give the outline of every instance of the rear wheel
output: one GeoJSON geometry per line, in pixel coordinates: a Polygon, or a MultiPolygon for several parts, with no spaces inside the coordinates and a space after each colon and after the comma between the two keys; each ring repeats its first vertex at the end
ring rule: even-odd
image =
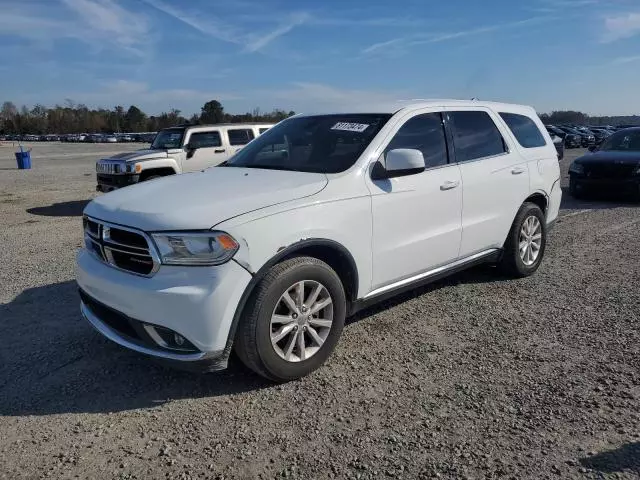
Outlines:
{"type": "Polygon", "coordinates": [[[257,286],[244,312],[235,341],[235,348],[239,357],[246,365],[257,373],[272,380],[283,382],[303,377],[321,366],[330,355],[338,342],[344,323],[346,311],[346,298],[340,277],[325,263],[313,257],[295,257],[274,266],[257,286]]]}
{"type": "Polygon", "coordinates": [[[544,214],[538,205],[528,202],[523,204],[515,218],[508,236],[501,261],[500,266],[508,275],[516,277],[525,277],[533,274],[539,267],[542,261],[546,245],[547,234],[544,214]]]}

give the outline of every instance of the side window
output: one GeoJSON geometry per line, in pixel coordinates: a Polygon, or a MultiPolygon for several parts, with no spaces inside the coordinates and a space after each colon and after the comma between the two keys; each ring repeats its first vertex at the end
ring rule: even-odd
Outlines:
{"type": "Polygon", "coordinates": [[[227,131],[230,145],[234,146],[241,145],[245,145],[254,139],[254,132],[250,129],[230,129],[227,131]]]}
{"type": "Polygon", "coordinates": [[[440,113],[430,113],[415,116],[407,121],[399,130],[390,142],[385,151],[385,153],[393,149],[403,148],[420,150],[423,154],[426,167],[429,168],[448,164],[447,148],[442,118],[440,113]]]}
{"type": "Polygon", "coordinates": [[[189,142],[189,144],[197,148],[219,147],[222,146],[221,137],[219,131],[211,131],[207,132],[198,132],[192,133],[189,142]]]}
{"type": "Polygon", "coordinates": [[[259,133],[261,134],[267,131],[269,129],[267,128],[259,128],[259,133]]]}
{"type": "Polygon", "coordinates": [[[503,138],[490,116],[486,112],[478,111],[458,111],[449,113],[449,118],[452,126],[454,139],[456,158],[457,162],[464,162],[482,158],[501,154],[507,151],[503,138]]]}
{"type": "Polygon", "coordinates": [[[526,116],[512,113],[500,113],[500,115],[514,135],[521,146],[525,148],[534,148],[546,146],[546,141],[535,123],[532,119],[526,116]]]}

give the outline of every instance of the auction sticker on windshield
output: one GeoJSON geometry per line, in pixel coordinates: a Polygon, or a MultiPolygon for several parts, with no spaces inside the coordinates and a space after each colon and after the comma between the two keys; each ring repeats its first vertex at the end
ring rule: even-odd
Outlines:
{"type": "Polygon", "coordinates": [[[352,123],[346,122],[337,122],[330,130],[337,130],[355,132],[361,133],[365,131],[369,126],[369,124],[352,123]]]}

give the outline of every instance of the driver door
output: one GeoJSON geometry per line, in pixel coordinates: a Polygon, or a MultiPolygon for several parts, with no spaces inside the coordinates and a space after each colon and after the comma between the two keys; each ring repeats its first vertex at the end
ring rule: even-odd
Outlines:
{"type": "Polygon", "coordinates": [[[186,158],[183,163],[183,172],[189,172],[200,171],[209,167],[217,165],[221,163],[229,158],[229,151],[223,144],[222,136],[218,129],[213,130],[199,131],[192,132],[186,140],[187,149],[186,158]]]}
{"type": "Polygon", "coordinates": [[[456,260],[459,253],[462,231],[461,219],[462,211],[462,181],[459,167],[449,159],[446,135],[441,112],[427,112],[405,118],[390,140],[382,155],[382,162],[387,152],[393,149],[416,149],[422,151],[425,161],[425,170],[419,173],[379,180],[367,178],[372,200],[373,234],[373,273],[372,290],[378,289],[423,273],[456,260]]]}

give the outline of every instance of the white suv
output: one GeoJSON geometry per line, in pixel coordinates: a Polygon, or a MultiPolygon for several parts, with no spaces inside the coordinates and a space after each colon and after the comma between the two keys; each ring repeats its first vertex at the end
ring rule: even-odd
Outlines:
{"type": "Polygon", "coordinates": [[[202,172],[168,177],[112,192],[93,200],[84,211],[85,245],[77,257],[82,313],[100,333],[123,346],[186,367],[207,371],[225,368],[232,348],[253,371],[278,382],[294,379],[310,373],[327,359],[338,341],[346,318],[363,306],[479,263],[494,263],[513,276],[529,276],[538,269],[544,254],[548,228],[556,219],[561,201],[560,174],[555,147],[532,107],[472,101],[424,101],[397,110],[291,117],[265,132],[222,165],[202,172]]]}

